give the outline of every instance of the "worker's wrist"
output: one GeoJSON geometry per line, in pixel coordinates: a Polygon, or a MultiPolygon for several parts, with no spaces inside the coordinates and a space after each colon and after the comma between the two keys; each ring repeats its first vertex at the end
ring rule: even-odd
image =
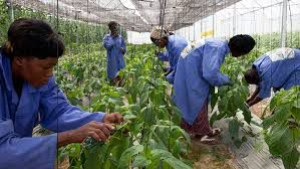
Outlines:
{"type": "Polygon", "coordinates": [[[71,131],[67,131],[59,133],[58,134],[58,147],[66,146],[67,145],[71,143],[75,143],[76,141],[74,135],[74,130],[69,130],[71,131]]]}

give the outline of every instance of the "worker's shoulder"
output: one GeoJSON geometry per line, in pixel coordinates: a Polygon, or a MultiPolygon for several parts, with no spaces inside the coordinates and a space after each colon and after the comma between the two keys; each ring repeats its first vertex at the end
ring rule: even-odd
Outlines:
{"type": "Polygon", "coordinates": [[[186,47],[188,45],[188,41],[183,37],[178,35],[173,34],[175,35],[170,35],[169,38],[169,42],[176,46],[181,46],[186,47]]]}
{"type": "Polygon", "coordinates": [[[168,39],[172,41],[180,40],[185,41],[187,41],[184,37],[179,35],[173,34],[171,35],[169,35],[168,39]]]}
{"type": "Polygon", "coordinates": [[[218,38],[208,38],[206,39],[205,40],[205,44],[212,46],[218,47],[222,47],[223,46],[228,45],[228,41],[224,39],[218,38]]]}
{"type": "Polygon", "coordinates": [[[293,48],[293,50],[294,50],[296,55],[299,56],[300,56],[300,49],[296,48],[293,48]]]}
{"type": "Polygon", "coordinates": [[[105,34],[103,38],[106,39],[106,38],[110,38],[111,36],[111,34],[107,33],[109,34],[105,34]]]}

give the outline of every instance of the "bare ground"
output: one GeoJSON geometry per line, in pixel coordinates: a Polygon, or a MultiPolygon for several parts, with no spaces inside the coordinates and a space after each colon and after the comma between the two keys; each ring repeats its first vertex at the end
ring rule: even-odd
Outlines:
{"type": "Polygon", "coordinates": [[[233,169],[232,164],[234,157],[233,153],[231,152],[230,151],[226,145],[219,143],[221,144],[213,145],[208,145],[200,143],[199,139],[193,139],[192,142],[192,151],[188,156],[191,160],[196,161],[194,164],[194,169],[233,169]]]}

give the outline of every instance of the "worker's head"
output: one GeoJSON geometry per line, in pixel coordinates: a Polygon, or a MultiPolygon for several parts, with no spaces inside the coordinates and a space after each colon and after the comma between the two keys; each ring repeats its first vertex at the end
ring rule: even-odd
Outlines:
{"type": "Polygon", "coordinates": [[[244,77],[247,83],[249,84],[253,84],[258,85],[260,81],[260,79],[257,69],[254,67],[253,67],[247,71],[244,75],[244,77]]]}
{"type": "Polygon", "coordinates": [[[151,32],[150,37],[151,41],[157,46],[161,48],[163,48],[167,45],[168,41],[168,36],[169,34],[167,30],[160,27],[154,27],[151,32]]]}
{"type": "Polygon", "coordinates": [[[229,45],[228,43],[231,53],[231,55],[234,57],[239,57],[243,55],[248,54],[254,47],[256,43],[254,39],[249,35],[244,35],[240,34],[240,35],[233,36],[229,41],[229,45]]]}
{"type": "Polygon", "coordinates": [[[64,52],[65,48],[64,44],[59,35],[55,33],[49,25],[45,22],[40,20],[32,19],[18,19],[12,23],[8,31],[8,39],[3,46],[3,50],[6,55],[11,58],[12,64],[12,70],[14,75],[19,79],[23,81],[26,81],[35,87],[39,87],[47,83],[49,79],[53,74],[53,67],[58,63],[58,58],[62,56],[64,52]]]}
{"type": "Polygon", "coordinates": [[[117,36],[118,34],[119,24],[117,22],[113,21],[112,21],[108,23],[108,27],[111,32],[111,33],[113,36],[117,36]]]}

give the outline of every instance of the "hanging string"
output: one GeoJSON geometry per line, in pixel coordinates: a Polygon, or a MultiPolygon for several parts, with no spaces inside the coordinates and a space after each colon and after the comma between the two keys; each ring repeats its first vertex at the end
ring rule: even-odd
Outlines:
{"type": "MultiPolygon", "coordinates": [[[[59,32],[59,17],[58,19],[59,15],[58,14],[59,4],[58,0],[56,0],[56,31],[59,32]]],[[[58,100],[59,100],[58,98],[59,90],[57,87],[56,94],[57,98],[56,103],[57,107],[59,105],[58,100]]],[[[58,128],[59,128],[58,120],[56,120],[56,127],[59,132],[58,128]]],[[[58,65],[57,63],[56,69],[57,67],[57,72],[61,71],[60,70],[58,65]]],[[[60,165],[59,164],[59,160],[56,160],[56,166],[60,165]]],[[[56,155],[58,158],[59,154],[59,151],[56,151],[56,155]]],[[[57,57],[59,52],[58,49],[58,43],[57,45],[57,57]]],[[[57,139],[57,144],[58,142],[58,137],[56,137],[57,139]]],[[[55,17],[55,14],[54,15],[55,17]]]]}
{"type": "Polygon", "coordinates": [[[290,17],[289,15],[290,19],[290,47],[293,47],[293,30],[292,27],[293,29],[292,24],[293,26],[292,16],[291,5],[289,1],[288,2],[289,13],[290,17]]]}
{"type": "MultiPolygon", "coordinates": [[[[90,36],[89,21],[90,14],[89,7],[89,0],[87,0],[87,15],[88,13],[87,20],[87,31],[86,44],[88,59],[89,63],[87,65],[88,67],[87,72],[89,77],[87,78],[90,79],[92,75],[91,76],[91,72],[89,72],[90,70],[91,64],[90,66],[91,61],[90,52],[90,46],[89,44],[90,40],[90,36]]],[[[91,100],[90,96],[91,94],[92,93],[88,93],[88,97],[89,101],[91,100]]],[[[89,110],[90,108],[90,104],[88,104],[89,110]]],[[[87,91],[90,92],[92,91],[87,91]]]]}
{"type": "MultiPolygon", "coordinates": [[[[271,21],[270,28],[269,39],[269,43],[270,47],[269,50],[272,50],[272,31],[273,23],[272,19],[273,13],[273,6],[271,6],[271,12],[270,23],[271,21]]],[[[271,0],[271,4],[273,4],[273,0],[271,0]]]]}

